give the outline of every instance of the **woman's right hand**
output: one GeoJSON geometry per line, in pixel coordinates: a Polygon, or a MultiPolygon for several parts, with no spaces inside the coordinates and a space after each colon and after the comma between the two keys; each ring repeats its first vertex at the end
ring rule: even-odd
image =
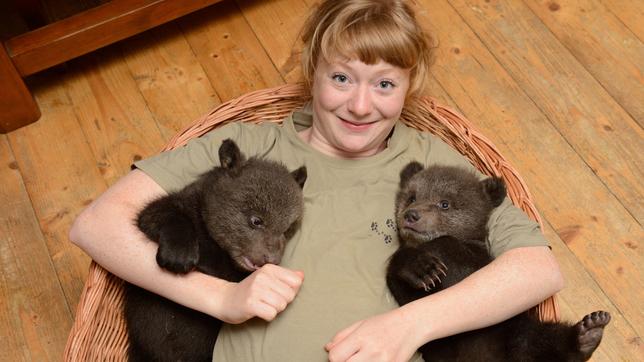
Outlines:
{"type": "Polygon", "coordinates": [[[242,323],[254,317],[258,317],[266,321],[271,321],[293,301],[299,290],[304,278],[304,272],[289,269],[271,264],[266,264],[238,283],[226,283],[219,291],[221,298],[217,318],[227,323],[234,324],[242,323]]]}

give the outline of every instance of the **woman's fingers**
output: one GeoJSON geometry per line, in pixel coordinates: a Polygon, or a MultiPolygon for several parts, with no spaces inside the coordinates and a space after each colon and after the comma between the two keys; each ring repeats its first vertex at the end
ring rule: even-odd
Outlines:
{"type": "Polygon", "coordinates": [[[260,271],[263,270],[267,273],[271,275],[277,280],[279,280],[295,290],[298,290],[302,283],[304,276],[302,271],[293,270],[289,269],[276,265],[270,264],[266,264],[259,269],[260,271]]]}
{"type": "Polygon", "coordinates": [[[351,334],[354,330],[358,328],[362,321],[358,321],[346,328],[336,334],[330,342],[325,345],[325,349],[328,351],[332,349],[335,345],[345,339],[345,337],[351,334]]]}
{"type": "Polygon", "coordinates": [[[293,301],[298,292],[303,280],[303,273],[299,271],[295,271],[274,265],[266,265],[267,272],[271,277],[266,285],[269,289],[264,291],[261,297],[261,301],[268,305],[273,309],[274,313],[267,314],[267,318],[261,318],[269,321],[275,318],[277,314],[285,310],[289,303],[293,301]]]}
{"type": "Polygon", "coordinates": [[[248,308],[247,312],[251,317],[256,316],[267,321],[271,321],[291,303],[298,292],[303,280],[303,272],[291,270],[279,266],[266,264],[254,272],[239,284],[241,298],[240,302],[244,303],[248,308]]]}

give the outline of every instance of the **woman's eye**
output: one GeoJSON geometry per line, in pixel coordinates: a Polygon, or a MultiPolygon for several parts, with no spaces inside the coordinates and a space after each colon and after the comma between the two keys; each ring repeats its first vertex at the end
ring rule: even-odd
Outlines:
{"type": "Polygon", "coordinates": [[[337,82],[341,83],[345,83],[348,81],[348,77],[346,75],[340,74],[334,74],[331,78],[337,82]]]}
{"type": "Polygon", "coordinates": [[[448,201],[444,200],[443,200],[439,203],[439,207],[444,210],[449,209],[449,205],[450,206],[448,201]]]}
{"type": "Polygon", "coordinates": [[[250,222],[252,226],[257,228],[258,227],[262,227],[263,225],[263,220],[260,218],[255,216],[251,216],[250,218],[250,222]]]}
{"type": "Polygon", "coordinates": [[[384,80],[379,82],[379,87],[383,89],[389,89],[395,87],[395,86],[392,81],[384,80]]]}

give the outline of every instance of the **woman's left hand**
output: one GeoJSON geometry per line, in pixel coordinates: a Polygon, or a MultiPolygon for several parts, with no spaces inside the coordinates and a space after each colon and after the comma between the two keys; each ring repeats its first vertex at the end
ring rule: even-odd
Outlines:
{"type": "Polygon", "coordinates": [[[347,361],[355,362],[362,361],[405,362],[409,360],[419,346],[417,341],[418,337],[414,332],[414,323],[405,317],[402,309],[398,308],[389,312],[365,319],[357,322],[337,333],[331,341],[325,345],[330,362],[347,361]]]}

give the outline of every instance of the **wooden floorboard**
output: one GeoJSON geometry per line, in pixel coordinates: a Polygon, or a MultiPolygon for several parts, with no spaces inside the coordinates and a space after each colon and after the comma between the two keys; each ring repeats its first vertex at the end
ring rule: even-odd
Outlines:
{"type": "Polygon", "coordinates": [[[244,16],[282,77],[288,82],[296,82],[302,79],[300,65],[301,44],[298,37],[300,30],[309,11],[309,7],[303,0],[282,0],[266,2],[259,0],[242,0],[238,2],[244,16]]]}
{"type": "MultiPolygon", "coordinates": [[[[575,320],[594,310],[608,310],[614,316],[593,361],[644,361],[644,316],[641,311],[644,298],[642,245],[644,135],[642,127],[644,4],[633,0],[551,0],[529,1],[497,0],[417,0],[418,15],[424,27],[436,37],[438,46],[428,88],[431,94],[465,115],[500,149],[525,178],[543,218],[546,233],[566,277],[567,287],[557,296],[564,319],[575,320]]],[[[43,113],[42,120],[0,138],[0,199],[6,207],[0,213],[0,361],[37,361],[60,360],[89,263],[89,258],[67,240],[73,217],[127,171],[131,161],[154,154],[172,136],[213,106],[247,92],[300,79],[298,30],[315,0],[226,0],[221,3],[44,72],[27,80],[43,113]]]]}
{"type": "Polygon", "coordinates": [[[154,31],[150,31],[122,42],[121,46],[125,61],[150,111],[157,122],[164,140],[168,140],[186,126],[186,120],[195,119],[204,114],[210,109],[221,103],[204,70],[186,39],[176,23],[171,23],[161,27],[154,31]]]}
{"type": "Polygon", "coordinates": [[[49,77],[42,78],[33,83],[32,89],[41,108],[46,111],[38,122],[30,126],[19,129],[9,134],[8,138],[36,215],[53,264],[55,268],[69,306],[73,310],[81,292],[87,272],[88,257],[68,242],[69,227],[79,210],[89,204],[105,187],[105,181],[94,182],[91,176],[96,174],[96,162],[75,117],[72,104],[65,91],[64,84],[71,79],[63,75],[59,75],[64,82],[60,83],[49,77]]]}
{"type": "Polygon", "coordinates": [[[225,1],[199,12],[178,20],[183,32],[198,60],[202,65],[219,98],[223,100],[227,100],[254,90],[283,84],[284,82],[262,45],[255,35],[236,3],[229,1],[225,1]]]}
{"type": "Polygon", "coordinates": [[[560,5],[554,6],[551,0],[523,1],[532,10],[554,35],[557,39],[575,58],[630,115],[642,127],[644,119],[644,79],[642,72],[644,68],[644,46],[634,34],[614,15],[606,9],[599,0],[589,0],[567,1],[564,6],[560,5]]]}
{"type": "MultiPolygon", "coordinates": [[[[514,1],[487,3],[482,0],[450,0],[452,4],[498,61],[507,71],[565,139],[634,216],[640,224],[644,221],[644,203],[641,197],[644,193],[644,156],[642,152],[644,133],[641,127],[567,50],[523,3],[514,1]]],[[[613,64],[607,61],[603,66],[610,70],[613,64]]],[[[623,51],[619,56],[627,58],[629,54],[623,51]]],[[[631,93],[635,100],[642,99],[635,93],[631,93]]]]}
{"type": "MultiPolygon", "coordinates": [[[[2,184],[0,191],[0,202],[3,206],[0,213],[0,336],[3,346],[0,350],[0,361],[42,361],[59,359],[64,347],[66,337],[73,320],[61,284],[65,271],[54,267],[52,261],[56,257],[51,254],[46,242],[53,238],[41,231],[38,219],[21,175],[24,171],[15,159],[6,136],[2,135],[0,139],[0,177],[2,184]]],[[[81,285],[84,275],[76,276],[75,283],[81,285]]]]}
{"type": "Polygon", "coordinates": [[[604,5],[606,10],[612,13],[619,18],[622,23],[626,26],[638,37],[640,41],[644,40],[644,23],[640,20],[644,18],[644,8],[641,3],[636,0],[600,0],[604,5]]]}
{"type": "Polygon", "coordinates": [[[165,142],[155,120],[130,71],[120,52],[110,49],[100,50],[74,62],[74,67],[80,70],[80,76],[65,84],[70,99],[79,99],[74,108],[75,114],[91,149],[101,175],[107,184],[112,184],[121,176],[130,170],[130,166],[134,160],[150,156],[159,151],[165,142]]]}

